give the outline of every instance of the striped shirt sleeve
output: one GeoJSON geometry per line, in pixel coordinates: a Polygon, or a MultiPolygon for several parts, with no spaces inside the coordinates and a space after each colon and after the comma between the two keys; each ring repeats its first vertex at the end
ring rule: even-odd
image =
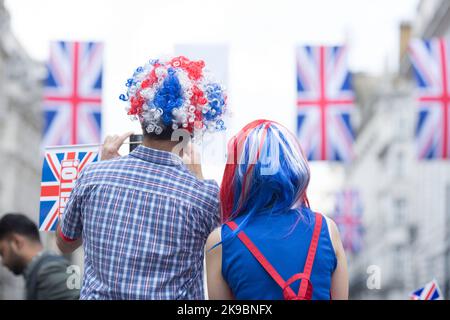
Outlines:
{"type": "Polygon", "coordinates": [[[61,215],[60,227],[61,231],[61,236],[64,240],[69,241],[75,240],[81,237],[82,231],[82,215],[81,211],[83,199],[83,195],[85,187],[83,184],[83,170],[77,180],[67,203],[64,211],[61,215]]]}

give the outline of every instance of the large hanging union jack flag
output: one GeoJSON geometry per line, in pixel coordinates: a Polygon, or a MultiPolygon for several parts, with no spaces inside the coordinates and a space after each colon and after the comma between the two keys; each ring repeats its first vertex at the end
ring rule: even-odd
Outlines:
{"type": "Polygon", "coordinates": [[[450,62],[449,47],[450,42],[442,38],[438,39],[426,40],[416,39],[410,42],[409,53],[411,59],[416,80],[419,105],[418,115],[415,134],[416,138],[417,152],[419,159],[450,159],[450,153],[449,111],[450,105],[449,66],[450,62]]]}
{"type": "Polygon", "coordinates": [[[337,225],[341,235],[343,245],[346,251],[356,253],[360,251],[362,244],[363,229],[362,222],[362,215],[363,209],[358,190],[345,190],[337,193],[336,204],[333,219],[337,225]]]}
{"type": "Polygon", "coordinates": [[[72,190],[81,170],[87,165],[98,160],[98,146],[85,146],[76,146],[52,147],[46,148],[42,172],[40,204],[39,229],[43,231],[54,231],[59,217],[63,212],[72,190]]]}
{"type": "Polygon", "coordinates": [[[347,66],[346,55],[346,48],[342,46],[327,47],[323,46],[313,47],[312,46],[298,47],[296,51],[297,67],[297,90],[298,94],[297,105],[298,110],[297,123],[297,134],[309,160],[325,160],[349,162],[353,157],[353,148],[354,134],[350,120],[350,115],[354,105],[354,96],[351,86],[351,75],[347,66]]]}
{"type": "Polygon", "coordinates": [[[99,143],[101,138],[101,113],[102,63],[103,45],[99,43],[87,42],[52,42],[50,48],[50,55],[47,67],[48,71],[44,94],[44,146],[92,143],[99,143]]]}

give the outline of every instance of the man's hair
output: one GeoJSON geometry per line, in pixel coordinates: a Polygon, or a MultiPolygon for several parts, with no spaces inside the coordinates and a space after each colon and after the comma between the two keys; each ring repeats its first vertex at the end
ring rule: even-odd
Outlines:
{"type": "Polygon", "coordinates": [[[143,133],[144,137],[147,137],[153,140],[171,140],[172,136],[174,130],[170,127],[165,127],[161,133],[162,134],[157,135],[156,133],[152,132],[148,133],[144,126],[142,126],[143,133]]]}
{"type": "Polygon", "coordinates": [[[0,220],[0,240],[2,240],[14,233],[24,236],[30,240],[36,242],[40,242],[40,237],[38,229],[35,223],[30,219],[26,215],[18,213],[6,213],[0,220]]]}

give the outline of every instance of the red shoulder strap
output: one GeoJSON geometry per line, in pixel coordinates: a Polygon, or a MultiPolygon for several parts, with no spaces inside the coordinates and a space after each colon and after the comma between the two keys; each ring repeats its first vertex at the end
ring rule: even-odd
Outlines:
{"type": "MultiPolygon", "coordinates": [[[[322,215],[317,213],[315,215],[316,219],[313,234],[310,245],[306,261],[303,273],[304,273],[307,279],[310,279],[311,274],[314,262],[320,236],[322,225],[322,215]]],[[[308,281],[301,281],[298,296],[304,297],[306,293],[308,286],[308,281]]]]}
{"type": "MultiPolygon", "coordinates": [[[[283,290],[287,290],[288,295],[292,297],[296,296],[295,294],[289,285],[296,280],[301,280],[298,297],[305,297],[307,292],[310,277],[316,253],[322,225],[322,214],[315,214],[316,219],[313,234],[310,245],[303,273],[294,275],[286,282],[275,269],[243,231],[238,232],[238,237],[266,271],[283,290]]],[[[237,223],[230,221],[225,223],[234,231],[238,228],[237,223]]]]}
{"type": "MultiPolygon", "coordinates": [[[[270,263],[259,250],[243,231],[241,231],[237,234],[239,238],[242,242],[252,254],[262,266],[280,287],[284,289],[286,287],[286,283],[284,280],[270,263]]],[[[238,228],[237,224],[233,221],[231,221],[224,223],[228,226],[234,231],[238,228]]],[[[295,296],[294,291],[289,287],[287,287],[289,294],[295,296]]]]}

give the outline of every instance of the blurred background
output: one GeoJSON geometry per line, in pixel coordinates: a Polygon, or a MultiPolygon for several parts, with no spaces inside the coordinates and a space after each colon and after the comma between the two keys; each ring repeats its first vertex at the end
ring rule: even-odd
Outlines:
{"type": "MultiPolygon", "coordinates": [[[[350,297],[354,299],[408,299],[411,292],[433,279],[438,282],[445,298],[450,295],[450,163],[448,155],[422,158],[417,156],[416,133],[418,118],[417,88],[413,66],[407,52],[411,39],[430,39],[449,36],[450,30],[450,2],[446,0],[358,0],[278,1],[168,0],[164,1],[76,0],[0,0],[0,164],[3,169],[0,178],[0,215],[12,211],[25,213],[38,223],[43,148],[47,145],[44,134],[52,123],[44,112],[46,89],[49,80],[47,64],[51,63],[51,43],[55,41],[89,41],[103,44],[101,107],[98,142],[107,135],[133,130],[138,134],[140,127],[126,116],[125,105],[118,97],[126,91],[125,83],[136,68],[152,58],[182,54],[194,59],[203,59],[228,89],[230,115],[225,133],[208,138],[211,146],[203,155],[205,175],[220,182],[223,170],[226,141],[249,121],[260,118],[276,120],[301,136],[298,100],[300,95],[298,51],[305,46],[346,46],[354,105],[351,111],[351,160],[310,158],[312,176],[308,194],[312,208],[336,219],[345,240],[350,270],[350,297]]],[[[23,281],[0,266],[0,299],[18,299],[22,297],[23,281]]],[[[52,232],[42,232],[46,248],[56,250],[52,232]]],[[[82,251],[67,257],[77,264],[82,264],[82,251]]]]}

